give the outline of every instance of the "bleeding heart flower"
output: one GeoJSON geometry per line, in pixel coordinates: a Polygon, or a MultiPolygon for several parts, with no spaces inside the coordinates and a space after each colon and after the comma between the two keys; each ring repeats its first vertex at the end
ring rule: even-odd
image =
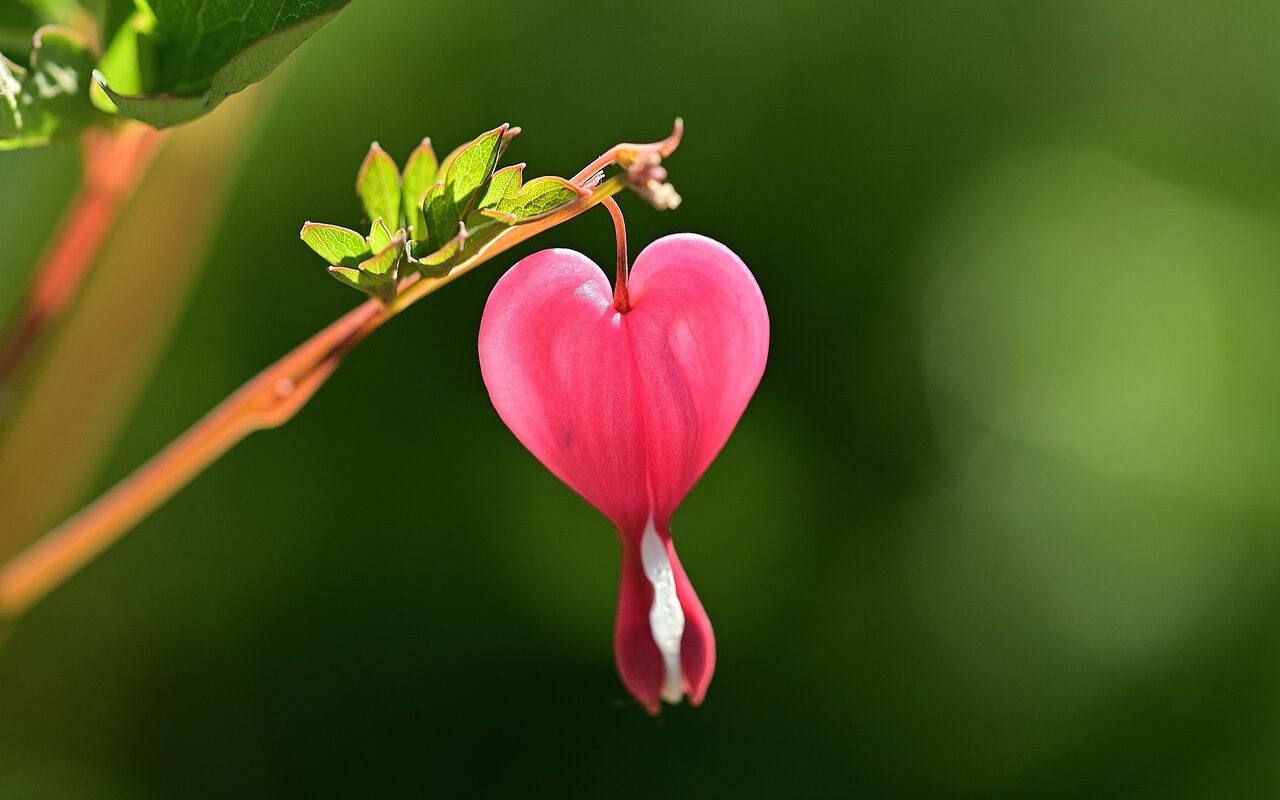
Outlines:
{"type": "Polygon", "coordinates": [[[715,648],[711,626],[672,545],[668,528],[674,511],[728,439],[763,374],[768,348],[768,314],[757,283],[742,261],[725,246],[702,236],[683,234],[657,240],[638,256],[628,284],[622,252],[617,300],[600,268],[581,253],[560,249],[542,251],[520,261],[499,280],[487,302],[478,338],[482,375],[497,412],[524,445],[555,474],[613,522],[622,547],[621,582],[615,632],[615,654],[620,674],[629,691],[653,714],[664,700],[676,704],[687,694],[694,705],[701,703],[714,670],[715,648]]]}

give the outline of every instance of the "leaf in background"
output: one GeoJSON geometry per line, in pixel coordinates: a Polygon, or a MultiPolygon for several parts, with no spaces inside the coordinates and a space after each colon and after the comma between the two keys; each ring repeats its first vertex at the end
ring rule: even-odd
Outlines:
{"type": "Polygon", "coordinates": [[[399,227],[401,188],[400,174],[394,160],[374,141],[359,170],[356,181],[356,191],[370,220],[381,218],[391,227],[399,227]]]}
{"type": "Polygon", "coordinates": [[[303,226],[300,236],[302,240],[331,265],[343,267],[355,267],[373,252],[365,238],[355,231],[334,225],[308,222],[303,226]]]}
{"type": "Polygon", "coordinates": [[[210,2],[206,0],[148,0],[154,23],[148,32],[138,33],[137,70],[141,77],[141,94],[123,94],[110,83],[128,77],[116,72],[127,67],[103,63],[105,75],[94,75],[102,88],[122,113],[159,128],[192,120],[210,111],[227,97],[266,77],[294,50],[339,12],[349,0],[257,0],[253,2],[210,2]]]}
{"type": "Polygon", "coordinates": [[[410,154],[403,172],[403,207],[407,224],[415,236],[426,238],[425,216],[422,207],[427,193],[436,179],[437,171],[437,161],[429,138],[424,138],[419,146],[410,154]]]}
{"type": "Polygon", "coordinates": [[[121,0],[115,0],[104,14],[103,40],[105,44],[105,51],[98,63],[91,89],[91,99],[98,108],[109,113],[117,112],[118,108],[102,87],[105,82],[104,73],[111,76],[112,90],[123,95],[139,94],[143,92],[144,38],[154,30],[155,18],[146,7],[136,6],[131,2],[127,5],[133,8],[133,12],[120,18],[119,9],[125,5],[121,0]]]}
{"type": "Polygon", "coordinates": [[[0,57],[0,136],[13,135],[23,124],[22,108],[19,101],[22,91],[22,83],[19,75],[24,74],[18,66],[0,57]]]}
{"type": "Polygon", "coordinates": [[[0,150],[39,146],[75,135],[98,113],[89,101],[88,78],[94,58],[83,39],[72,29],[46,25],[35,32],[29,70],[0,57],[0,150]]]}

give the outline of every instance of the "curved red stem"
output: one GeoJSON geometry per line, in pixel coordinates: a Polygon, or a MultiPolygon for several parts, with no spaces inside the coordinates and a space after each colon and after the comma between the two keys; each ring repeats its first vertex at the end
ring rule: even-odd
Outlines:
{"type": "Polygon", "coordinates": [[[613,220],[616,238],[617,268],[614,307],[619,313],[627,313],[631,308],[631,304],[628,286],[628,260],[625,222],[620,208],[615,200],[611,197],[605,199],[602,204],[609,212],[613,220]]]}

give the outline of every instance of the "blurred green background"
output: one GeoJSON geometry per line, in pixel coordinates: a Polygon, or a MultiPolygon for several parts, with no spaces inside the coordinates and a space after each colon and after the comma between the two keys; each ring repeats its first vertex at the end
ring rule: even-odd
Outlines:
{"type": "MultiPolygon", "coordinates": [[[[624,197],[633,253],[658,235],[690,229],[725,241],[754,269],[770,308],[773,343],[767,375],[735,435],[674,520],[675,540],[717,631],[720,664],[705,705],[649,718],[623,692],[611,660],[618,552],[608,524],[544,470],[499,422],[480,380],[474,342],[486,292],[520,252],[567,245],[609,264],[613,231],[603,211],[577,218],[431,298],[365,342],[293,423],[252,437],[14,628],[0,653],[0,798],[495,796],[1264,797],[1280,792],[1280,409],[1280,4],[1255,0],[1224,3],[656,2],[643,5],[357,0],[275,75],[186,309],[138,407],[84,499],[118,480],[247,378],[356,302],[296,237],[304,219],[358,223],[353,173],[373,138],[400,160],[427,134],[441,152],[505,120],[525,128],[507,155],[537,174],[569,174],[616,141],[658,139],[681,114],[688,136],[668,168],[686,203],[666,214],[624,197]]],[[[8,310],[76,178],[75,147],[0,155],[0,311],[8,310]]]]}

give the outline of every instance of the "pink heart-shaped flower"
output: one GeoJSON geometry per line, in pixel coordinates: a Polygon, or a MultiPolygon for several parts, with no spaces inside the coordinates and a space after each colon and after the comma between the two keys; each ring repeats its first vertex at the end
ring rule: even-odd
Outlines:
{"type": "Polygon", "coordinates": [[[627,689],[652,713],[687,694],[694,706],[702,702],[714,668],[715,646],[709,621],[677,557],[668,532],[673,512],[725,443],[762,377],[768,350],[768,315],[759,287],[742,261],[724,245],[702,236],[682,233],[655,241],[637,257],[629,281],[630,309],[620,314],[605,274],[587,256],[566,249],[545,250],[521,260],[499,280],[487,302],[478,338],[482,375],[495,408],[520,441],[549,469],[614,523],[622,548],[621,583],[615,633],[615,657],[627,689]]]}

